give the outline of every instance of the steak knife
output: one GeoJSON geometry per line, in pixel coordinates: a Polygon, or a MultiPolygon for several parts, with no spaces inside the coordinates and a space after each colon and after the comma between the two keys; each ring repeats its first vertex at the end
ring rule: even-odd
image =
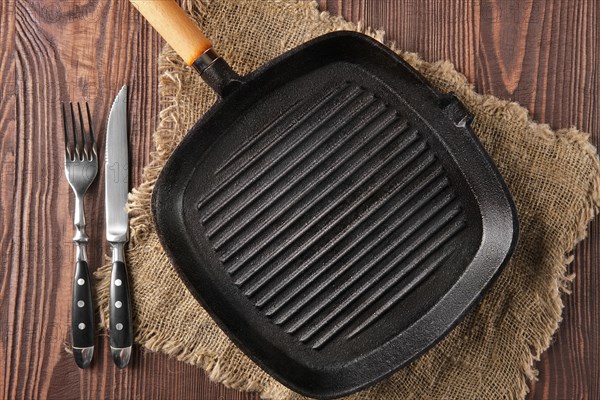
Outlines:
{"type": "Polygon", "coordinates": [[[105,195],[106,237],[112,248],[112,265],[110,295],[110,322],[109,329],[111,353],[117,368],[124,368],[130,361],[133,337],[132,328],[131,308],[127,273],[124,252],[124,247],[128,239],[129,228],[127,206],[128,188],[128,144],[127,121],[127,87],[123,86],[113,103],[108,121],[105,160],[105,195]]]}

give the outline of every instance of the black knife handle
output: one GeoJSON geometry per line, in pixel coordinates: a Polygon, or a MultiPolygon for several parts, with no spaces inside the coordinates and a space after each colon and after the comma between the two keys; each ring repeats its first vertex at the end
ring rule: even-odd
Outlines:
{"type": "Polygon", "coordinates": [[[114,349],[122,349],[132,346],[133,338],[132,328],[131,305],[129,291],[129,286],[125,262],[119,261],[114,261],[112,265],[110,296],[110,346],[114,349]]]}
{"type": "Polygon", "coordinates": [[[88,265],[86,261],[80,260],[76,262],[76,267],[73,285],[72,298],[71,330],[72,338],[72,346],[75,348],[88,348],[94,346],[95,329],[94,318],[94,309],[92,301],[91,283],[88,265]]]}

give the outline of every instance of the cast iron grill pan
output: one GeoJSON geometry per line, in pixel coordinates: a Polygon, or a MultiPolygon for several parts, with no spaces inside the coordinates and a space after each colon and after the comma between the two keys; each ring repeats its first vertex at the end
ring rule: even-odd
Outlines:
{"type": "Polygon", "coordinates": [[[512,252],[517,236],[517,223],[514,206],[502,178],[469,127],[471,117],[453,95],[440,95],[414,70],[392,52],[366,36],[349,32],[337,32],[314,40],[286,54],[244,78],[236,77],[221,60],[205,78],[224,97],[195,125],[170,158],[157,181],[153,197],[154,218],[162,244],[191,291],[238,346],[269,373],[294,390],[312,397],[329,398],[350,394],[375,382],[404,366],[439,340],[480,299],[512,252]]]}

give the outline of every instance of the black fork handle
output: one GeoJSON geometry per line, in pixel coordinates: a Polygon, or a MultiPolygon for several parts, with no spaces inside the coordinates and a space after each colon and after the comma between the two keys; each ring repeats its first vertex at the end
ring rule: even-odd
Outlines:
{"type": "Polygon", "coordinates": [[[80,368],[86,368],[91,361],[93,353],[95,331],[94,314],[94,307],[92,301],[91,283],[88,265],[86,261],[78,260],[76,264],[73,286],[71,324],[72,344],[76,362],[80,368]]]}

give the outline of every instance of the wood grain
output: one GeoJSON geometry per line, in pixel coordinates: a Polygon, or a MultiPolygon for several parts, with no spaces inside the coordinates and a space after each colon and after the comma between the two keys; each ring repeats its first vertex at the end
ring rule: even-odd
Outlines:
{"type": "MultiPolygon", "coordinates": [[[[133,186],[140,182],[142,167],[148,163],[152,137],[158,115],[156,60],[163,42],[125,1],[97,0],[59,2],[48,0],[0,1],[0,168],[0,248],[1,270],[0,349],[1,399],[40,398],[60,399],[95,398],[257,399],[255,395],[236,392],[210,382],[202,371],[158,354],[136,351],[132,367],[117,372],[108,356],[106,338],[102,337],[92,369],[80,371],[66,352],[74,252],[71,244],[73,199],[63,175],[59,104],[61,100],[89,101],[98,132],[103,132],[112,98],[123,83],[131,85],[131,103],[136,107],[131,123],[133,186]]],[[[536,120],[550,124],[554,128],[576,126],[591,133],[594,144],[600,143],[600,4],[594,0],[567,1],[497,0],[475,1],[399,0],[318,0],[321,8],[378,29],[383,28],[400,49],[419,52],[426,60],[449,59],[470,79],[478,91],[517,101],[529,109],[536,120]]],[[[591,225],[589,238],[577,247],[571,270],[577,274],[571,296],[565,298],[564,321],[552,347],[541,357],[539,381],[533,387],[530,399],[600,399],[600,275],[597,270],[600,253],[600,223],[591,225]]],[[[88,253],[94,270],[108,252],[103,239],[102,173],[87,196],[86,210],[93,244],[88,253]]]]}

